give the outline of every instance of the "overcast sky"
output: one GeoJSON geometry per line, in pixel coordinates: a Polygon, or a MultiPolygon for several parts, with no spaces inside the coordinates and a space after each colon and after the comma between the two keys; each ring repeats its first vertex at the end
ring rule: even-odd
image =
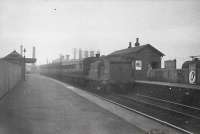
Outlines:
{"type": "Polygon", "coordinates": [[[22,43],[27,50],[27,56],[31,57],[32,46],[36,46],[36,56],[38,60],[38,64],[46,63],[47,58],[50,60],[57,58],[61,54],[72,53],[72,48],[79,48],[91,50],[100,50],[102,54],[107,54],[116,50],[127,48],[130,41],[135,42],[135,38],[139,36],[141,44],[151,44],[166,55],[164,59],[172,59],[177,58],[179,67],[183,61],[189,59],[189,56],[194,55],[200,55],[200,0],[81,0],[0,0],[0,57],[4,56],[16,48],[17,52],[22,43]]]}

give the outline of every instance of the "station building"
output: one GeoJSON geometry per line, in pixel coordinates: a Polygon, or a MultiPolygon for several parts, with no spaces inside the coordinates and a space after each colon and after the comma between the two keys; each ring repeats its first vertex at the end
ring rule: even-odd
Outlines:
{"type": "Polygon", "coordinates": [[[164,54],[157,49],[152,46],[152,45],[148,44],[144,45],[140,45],[139,40],[137,37],[136,41],[135,46],[132,47],[132,45],[130,42],[128,48],[116,51],[106,56],[102,57],[101,57],[95,62],[91,64],[91,69],[89,75],[91,79],[98,80],[109,81],[109,80],[114,83],[117,82],[123,82],[121,83],[131,82],[135,80],[146,80],[148,71],[152,69],[160,69],[161,67],[161,60],[164,55],[164,54]]]}
{"type": "Polygon", "coordinates": [[[111,67],[110,71],[111,69],[116,76],[114,77],[118,77],[122,76],[122,70],[127,70],[128,68],[129,72],[128,71],[127,74],[128,76],[128,72],[133,78],[134,79],[142,79],[142,80],[146,79],[147,74],[149,70],[154,69],[160,69],[161,67],[161,60],[164,55],[164,54],[154,47],[152,45],[148,44],[144,45],[140,45],[139,40],[137,37],[135,45],[133,47],[130,41],[128,48],[117,51],[114,52],[108,55],[107,58],[110,61],[111,67]]]}

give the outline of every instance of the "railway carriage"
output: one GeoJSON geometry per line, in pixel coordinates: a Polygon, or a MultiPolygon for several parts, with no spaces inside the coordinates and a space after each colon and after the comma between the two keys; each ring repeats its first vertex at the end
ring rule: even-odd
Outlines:
{"type": "Polygon", "coordinates": [[[161,68],[161,60],[164,54],[149,44],[144,45],[140,45],[138,37],[134,46],[132,46],[130,42],[128,48],[116,51],[106,56],[101,56],[98,54],[94,57],[90,57],[80,60],[72,60],[63,64],[60,62],[52,64],[42,65],[40,67],[40,72],[43,74],[61,79],[65,81],[80,85],[88,86],[94,89],[106,91],[115,90],[119,92],[126,92],[133,87],[135,80],[143,80],[148,81],[150,80],[168,82],[177,82],[195,84],[200,84],[200,61],[196,57],[194,60],[185,62],[183,65],[182,70],[178,70],[164,69],[161,68]],[[173,76],[167,77],[165,72],[169,72],[166,74],[173,74],[173,76]]]}

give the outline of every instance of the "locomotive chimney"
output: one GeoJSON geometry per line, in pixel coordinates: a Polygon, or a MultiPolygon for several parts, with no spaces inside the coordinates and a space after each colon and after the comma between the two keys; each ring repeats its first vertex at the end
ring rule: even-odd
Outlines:
{"type": "Polygon", "coordinates": [[[139,38],[136,38],[136,41],[135,46],[139,46],[140,45],[139,40],[139,38]]]}
{"type": "Polygon", "coordinates": [[[132,43],[130,41],[129,44],[128,48],[131,48],[132,47],[132,43]]]}
{"type": "Polygon", "coordinates": [[[97,51],[96,56],[96,58],[99,58],[100,56],[100,51],[97,51]]]}

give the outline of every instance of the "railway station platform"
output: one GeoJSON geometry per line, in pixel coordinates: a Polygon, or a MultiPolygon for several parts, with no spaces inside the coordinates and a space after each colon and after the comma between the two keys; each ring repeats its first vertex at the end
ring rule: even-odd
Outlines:
{"type": "Polygon", "coordinates": [[[199,110],[200,106],[200,97],[199,99],[200,93],[200,87],[199,85],[195,85],[179,83],[158,82],[156,81],[148,81],[136,80],[135,83],[135,89],[134,87],[135,93],[146,96],[151,97],[156,99],[160,99],[168,101],[168,102],[177,103],[191,107],[198,108],[199,110]]]}
{"type": "Polygon", "coordinates": [[[174,83],[166,82],[152,81],[137,80],[134,82],[139,83],[145,84],[156,85],[164,86],[173,87],[182,88],[193,89],[200,90],[200,86],[198,85],[185,84],[181,83],[174,83]]]}
{"type": "Polygon", "coordinates": [[[118,107],[103,101],[85,92],[71,86],[67,84],[57,81],[53,79],[38,75],[29,75],[26,77],[26,81],[20,84],[0,100],[0,134],[144,134],[146,131],[157,128],[160,129],[166,129],[172,133],[177,133],[169,128],[144,117],[140,116],[135,113],[129,112],[118,107]]]}

